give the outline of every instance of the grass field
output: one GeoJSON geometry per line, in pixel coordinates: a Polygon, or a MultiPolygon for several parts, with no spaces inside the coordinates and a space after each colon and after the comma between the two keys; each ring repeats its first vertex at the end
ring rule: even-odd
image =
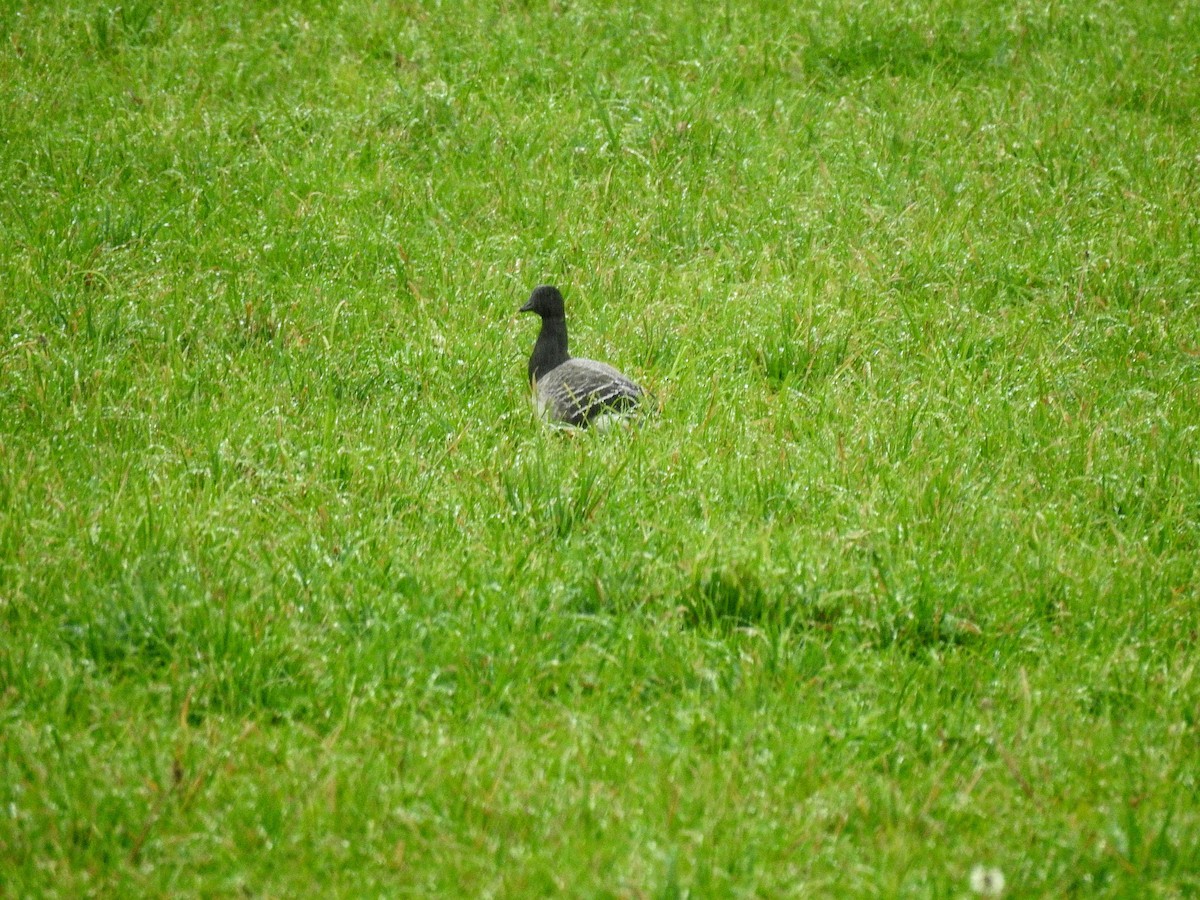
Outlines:
{"type": "Polygon", "coordinates": [[[1005,896],[1186,897],[1200,890],[1200,5],[886,0],[643,5],[571,0],[540,2],[89,3],[60,1],[0,4],[0,896],[971,896],[982,868],[1003,873],[1005,896]],[[641,429],[571,436],[538,425],[523,377],[537,322],[515,311],[541,282],[564,288],[575,352],[616,363],[652,390],[657,410],[641,429]]]}

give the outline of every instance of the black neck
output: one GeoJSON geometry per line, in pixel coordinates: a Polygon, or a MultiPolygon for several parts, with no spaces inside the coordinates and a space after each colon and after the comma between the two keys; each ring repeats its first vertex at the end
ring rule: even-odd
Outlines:
{"type": "Polygon", "coordinates": [[[529,361],[528,372],[531,382],[542,377],[543,375],[569,359],[567,334],[565,318],[543,318],[541,329],[529,361]]]}

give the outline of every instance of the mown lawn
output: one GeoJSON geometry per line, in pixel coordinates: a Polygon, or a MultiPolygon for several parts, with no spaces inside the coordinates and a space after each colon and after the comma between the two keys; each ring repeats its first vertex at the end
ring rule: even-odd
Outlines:
{"type": "Polygon", "coordinates": [[[1200,5],[885,0],[636,5],[576,0],[544,2],[86,2],[0,4],[0,896],[971,896],[985,870],[1008,896],[1185,897],[1200,889],[1200,5]],[[567,435],[534,420],[523,375],[537,322],[515,310],[544,281],[564,289],[575,352],[616,363],[653,392],[655,413],[637,430],[567,435]]]}

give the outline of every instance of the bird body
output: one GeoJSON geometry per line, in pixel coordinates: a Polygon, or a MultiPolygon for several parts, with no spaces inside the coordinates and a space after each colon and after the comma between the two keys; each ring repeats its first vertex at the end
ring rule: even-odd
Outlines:
{"type": "Polygon", "coordinates": [[[539,415],[559,423],[577,427],[605,426],[618,417],[626,417],[637,408],[644,395],[641,387],[612,366],[589,359],[571,357],[569,353],[563,297],[556,287],[545,285],[535,289],[521,311],[537,313],[543,322],[528,365],[528,375],[539,415]]]}

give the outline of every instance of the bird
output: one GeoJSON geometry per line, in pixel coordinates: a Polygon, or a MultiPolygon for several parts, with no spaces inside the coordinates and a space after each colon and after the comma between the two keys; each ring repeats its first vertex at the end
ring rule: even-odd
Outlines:
{"type": "Polygon", "coordinates": [[[538,414],[557,424],[585,428],[592,426],[603,429],[617,420],[626,419],[637,410],[645,395],[644,389],[612,366],[589,359],[571,357],[569,353],[564,301],[561,291],[551,285],[542,285],[535,288],[519,312],[533,312],[541,318],[541,328],[528,363],[528,376],[538,414]]]}

